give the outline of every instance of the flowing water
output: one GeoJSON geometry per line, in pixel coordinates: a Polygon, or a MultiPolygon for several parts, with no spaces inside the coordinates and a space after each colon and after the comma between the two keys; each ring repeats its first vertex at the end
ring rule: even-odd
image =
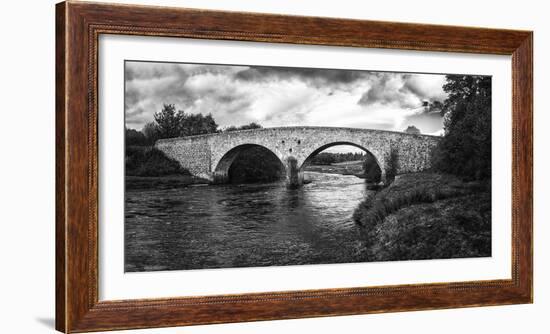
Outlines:
{"type": "Polygon", "coordinates": [[[195,186],[167,189],[126,190],[125,236],[125,271],[175,270],[212,268],[357,262],[364,261],[364,247],[361,229],[353,222],[352,215],[355,208],[371,191],[367,190],[365,181],[355,176],[306,172],[306,178],[313,180],[299,189],[287,189],[283,183],[203,186],[195,186]]]}

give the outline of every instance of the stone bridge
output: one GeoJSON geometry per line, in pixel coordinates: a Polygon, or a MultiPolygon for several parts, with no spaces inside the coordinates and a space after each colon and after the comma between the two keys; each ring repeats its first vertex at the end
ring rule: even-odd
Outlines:
{"type": "Polygon", "coordinates": [[[424,135],[415,135],[398,132],[353,128],[325,127],[275,127],[236,131],[158,140],[155,146],[169,157],[174,159],[194,175],[206,178],[215,183],[224,183],[228,181],[229,168],[234,160],[243,150],[256,145],[265,148],[278,157],[285,167],[287,185],[298,186],[302,184],[304,166],[318,153],[332,146],[345,144],[360,148],[372,154],[380,167],[382,182],[386,182],[387,173],[399,174],[423,171],[430,167],[430,156],[440,137],[424,135]]]}

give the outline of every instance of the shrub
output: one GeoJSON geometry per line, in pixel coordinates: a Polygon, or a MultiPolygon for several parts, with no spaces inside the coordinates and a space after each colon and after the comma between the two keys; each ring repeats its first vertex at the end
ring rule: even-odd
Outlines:
{"type": "Polygon", "coordinates": [[[398,154],[396,149],[392,146],[391,146],[388,154],[385,168],[386,170],[386,183],[390,183],[394,181],[396,174],[397,176],[398,164],[398,154]]]}
{"type": "Polygon", "coordinates": [[[368,153],[365,155],[365,159],[363,162],[363,168],[365,179],[368,182],[372,183],[376,183],[380,182],[381,178],[381,170],[376,160],[372,154],[368,153]]]}

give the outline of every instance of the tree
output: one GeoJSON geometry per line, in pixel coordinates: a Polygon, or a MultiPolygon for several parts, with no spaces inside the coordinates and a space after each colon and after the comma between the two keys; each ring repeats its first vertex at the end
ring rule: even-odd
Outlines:
{"type": "Polygon", "coordinates": [[[154,114],[156,129],[151,126],[147,130],[152,137],[156,139],[163,138],[169,138],[213,133],[217,131],[217,125],[211,114],[205,116],[201,114],[190,114],[180,110],[176,112],[175,104],[164,104],[163,108],[161,111],[154,114]]]}
{"type": "Polygon", "coordinates": [[[330,165],[333,163],[337,162],[336,158],[336,154],[335,154],[328,152],[321,152],[315,156],[311,159],[310,164],[315,165],[330,165]]]}
{"type": "Polygon", "coordinates": [[[411,125],[406,128],[404,132],[410,134],[421,134],[420,130],[413,125],[411,125]]]}
{"type": "Polygon", "coordinates": [[[223,131],[226,132],[238,131],[239,129],[239,128],[233,125],[231,126],[230,126],[224,129],[223,131]]]}
{"type": "Polygon", "coordinates": [[[490,102],[491,92],[491,77],[487,76],[459,75],[446,75],[446,82],[442,89],[448,94],[448,98],[444,101],[442,110],[443,116],[448,112],[453,112],[461,104],[480,98],[489,98],[490,102]]]}
{"type": "Polygon", "coordinates": [[[397,150],[394,144],[390,144],[389,152],[388,152],[386,157],[385,160],[385,164],[386,182],[390,183],[394,180],[396,175],[399,168],[399,158],[397,150]]]}
{"type": "Polygon", "coordinates": [[[365,158],[363,162],[363,169],[365,178],[367,182],[374,183],[379,183],[381,179],[381,170],[375,157],[370,153],[366,153],[365,158]]]}
{"type": "Polygon", "coordinates": [[[189,114],[182,111],[178,111],[177,116],[179,120],[179,136],[187,136],[205,134],[212,133],[216,132],[218,126],[214,120],[211,114],[205,116],[201,114],[189,114]]]}
{"type": "Polygon", "coordinates": [[[244,125],[243,124],[240,128],[240,130],[244,130],[255,129],[262,128],[262,126],[261,125],[254,122],[251,122],[251,123],[244,125]]]}
{"type": "Polygon", "coordinates": [[[442,102],[437,100],[434,101],[428,104],[427,111],[432,112],[443,112],[443,108],[444,106],[442,102]]]}
{"type": "Polygon", "coordinates": [[[164,104],[163,109],[159,112],[154,113],[154,119],[157,125],[159,133],[159,138],[167,138],[178,137],[180,133],[180,118],[179,113],[180,112],[176,113],[175,105],[171,104],[164,104]]]}
{"type": "Polygon", "coordinates": [[[446,82],[442,89],[449,94],[443,105],[445,135],[442,139],[434,155],[434,166],[441,171],[461,176],[467,179],[482,179],[489,178],[491,174],[491,77],[481,76],[469,76],[447,75],[446,82]]]}
{"type": "Polygon", "coordinates": [[[150,122],[146,124],[145,125],[141,132],[142,132],[150,145],[153,145],[160,137],[160,131],[158,125],[154,122],[150,122]]]}
{"type": "Polygon", "coordinates": [[[253,122],[251,123],[237,127],[238,126],[230,126],[224,129],[225,132],[227,132],[243,130],[255,129],[262,128],[262,127],[260,124],[253,122]]]}
{"type": "Polygon", "coordinates": [[[125,141],[126,146],[143,146],[148,144],[147,139],[142,132],[138,131],[134,129],[127,129],[126,127],[125,132],[125,141]]]}

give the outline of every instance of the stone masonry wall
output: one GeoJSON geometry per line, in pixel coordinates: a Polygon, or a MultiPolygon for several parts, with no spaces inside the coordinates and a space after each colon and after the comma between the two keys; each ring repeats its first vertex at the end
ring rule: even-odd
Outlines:
{"type": "Polygon", "coordinates": [[[413,135],[404,133],[364,129],[325,127],[281,127],[275,128],[256,129],[187,137],[159,140],[155,146],[178,161],[193,174],[212,179],[215,173],[224,173],[230,164],[226,160],[231,158],[230,151],[242,145],[260,145],[272,151],[285,165],[290,158],[300,171],[305,162],[317,153],[331,146],[338,144],[350,144],[369,151],[377,160],[384,174],[392,149],[397,152],[397,174],[422,171],[430,168],[431,153],[440,139],[439,137],[420,135],[413,135]]]}
{"type": "Polygon", "coordinates": [[[157,141],[155,145],[156,148],[162,151],[169,157],[179,162],[183,168],[185,168],[189,170],[191,174],[206,178],[210,178],[210,145],[206,136],[191,136],[193,137],[166,139],[157,141]]]}
{"type": "Polygon", "coordinates": [[[431,156],[433,151],[436,147],[440,140],[440,137],[415,135],[405,135],[396,138],[392,145],[397,151],[397,174],[401,174],[424,171],[431,168],[431,156]]]}

